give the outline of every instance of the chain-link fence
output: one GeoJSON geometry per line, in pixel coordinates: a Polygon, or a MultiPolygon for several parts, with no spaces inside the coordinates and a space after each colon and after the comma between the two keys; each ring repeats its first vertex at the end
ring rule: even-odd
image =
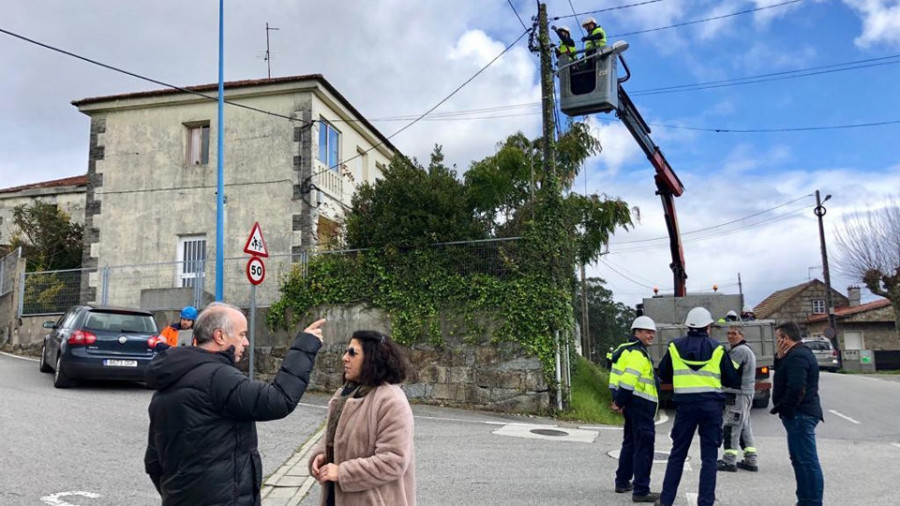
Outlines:
{"type": "Polygon", "coordinates": [[[16,248],[16,249],[0,259],[0,297],[12,292],[15,282],[17,264],[21,253],[21,248],[16,248]]]}
{"type": "MultiPolygon", "coordinates": [[[[200,259],[184,262],[107,266],[98,268],[26,273],[22,291],[22,315],[61,313],[76,304],[96,304],[159,310],[179,309],[187,305],[202,307],[215,299],[215,264],[213,260],[200,259]]],[[[441,265],[435,264],[435,268],[449,269],[461,275],[479,273],[503,278],[515,270],[520,250],[518,238],[502,239],[434,244],[430,248],[444,249],[448,253],[440,256],[441,265]]],[[[365,250],[342,250],[273,255],[263,259],[265,267],[265,281],[256,288],[256,305],[262,307],[270,306],[279,299],[282,278],[296,267],[305,275],[310,258],[323,255],[355,256],[365,250]]],[[[223,277],[223,301],[242,307],[249,306],[251,286],[247,276],[247,266],[250,256],[225,258],[223,277]]],[[[399,256],[398,268],[402,268],[402,257],[421,254],[423,250],[396,248],[377,250],[379,254],[399,256]]]]}

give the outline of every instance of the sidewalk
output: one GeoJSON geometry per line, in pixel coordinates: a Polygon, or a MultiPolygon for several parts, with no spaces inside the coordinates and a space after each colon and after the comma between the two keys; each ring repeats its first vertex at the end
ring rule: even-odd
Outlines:
{"type": "Polygon", "coordinates": [[[274,473],[264,483],[261,493],[263,506],[296,506],[307,494],[312,486],[316,484],[315,479],[309,476],[307,464],[310,451],[324,434],[324,427],[311,436],[309,440],[274,473]]]}

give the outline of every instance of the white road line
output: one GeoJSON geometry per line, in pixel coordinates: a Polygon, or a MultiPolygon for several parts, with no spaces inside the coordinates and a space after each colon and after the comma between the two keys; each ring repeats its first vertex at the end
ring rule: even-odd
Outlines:
{"type": "Polygon", "coordinates": [[[699,495],[696,493],[687,493],[685,494],[688,504],[693,506],[697,505],[699,495]]]}
{"type": "Polygon", "coordinates": [[[833,414],[837,416],[847,420],[855,424],[861,424],[860,422],[856,420],[837,411],[829,409],[828,411],[833,414]]]}
{"type": "Polygon", "coordinates": [[[4,352],[0,352],[0,355],[9,356],[7,357],[16,358],[22,360],[37,362],[40,360],[34,358],[28,357],[24,357],[4,352]]]}
{"type": "Polygon", "coordinates": [[[667,422],[669,418],[665,413],[660,413],[659,416],[659,420],[655,421],[655,425],[660,425],[667,422]]]}
{"type": "Polygon", "coordinates": [[[898,448],[900,448],[900,443],[892,442],[894,443],[890,443],[894,446],[898,448]]]}

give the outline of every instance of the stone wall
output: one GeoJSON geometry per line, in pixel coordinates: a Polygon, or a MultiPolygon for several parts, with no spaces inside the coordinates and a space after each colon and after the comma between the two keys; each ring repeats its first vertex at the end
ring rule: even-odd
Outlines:
{"type": "MultiPolygon", "coordinates": [[[[825,300],[827,305],[826,290],[824,283],[815,283],[808,287],[783,305],[775,312],[766,318],[775,320],[780,323],[786,321],[793,321],[799,324],[805,332],[809,332],[807,328],[807,318],[813,314],[813,300],[825,300]]],[[[835,307],[849,306],[849,299],[833,289],[832,292],[832,302],[835,307]]]]}
{"type": "MultiPolygon", "coordinates": [[[[893,309],[890,305],[882,308],[857,313],[846,317],[838,317],[837,322],[839,345],[844,350],[844,332],[859,332],[863,338],[864,348],[870,350],[900,350],[900,339],[895,325],[893,309]]],[[[822,334],[827,326],[827,320],[808,323],[807,329],[809,334],[822,334]]]]}
{"type": "MultiPolygon", "coordinates": [[[[549,387],[544,378],[539,359],[526,356],[518,343],[493,343],[489,336],[484,336],[473,343],[465,342],[450,331],[455,325],[442,321],[443,344],[418,343],[407,349],[412,371],[403,387],[410,399],[421,403],[473,407],[489,410],[522,413],[545,413],[550,407],[549,387]]],[[[318,312],[328,319],[323,333],[325,346],[319,353],[310,388],[332,392],[341,385],[342,365],[341,358],[353,331],[360,329],[378,330],[390,334],[386,316],[380,311],[356,305],[330,307],[318,312]]],[[[269,380],[277,371],[290,342],[285,334],[281,342],[257,347],[255,365],[259,379],[269,380]]]]}

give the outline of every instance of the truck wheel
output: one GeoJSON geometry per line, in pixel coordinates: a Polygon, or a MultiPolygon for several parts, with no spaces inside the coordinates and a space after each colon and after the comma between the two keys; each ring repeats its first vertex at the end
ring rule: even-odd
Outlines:
{"type": "Polygon", "coordinates": [[[758,399],[754,399],[752,402],[752,408],[760,409],[768,407],[770,396],[766,395],[765,397],[758,399]]]}

